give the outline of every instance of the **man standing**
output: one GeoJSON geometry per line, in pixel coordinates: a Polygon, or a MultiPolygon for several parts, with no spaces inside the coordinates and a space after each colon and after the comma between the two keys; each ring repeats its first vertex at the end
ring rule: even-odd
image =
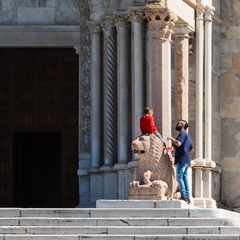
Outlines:
{"type": "Polygon", "coordinates": [[[176,126],[176,129],[179,133],[176,139],[172,137],[168,137],[167,139],[172,141],[173,146],[175,147],[175,162],[177,165],[177,176],[180,188],[181,195],[181,199],[187,202],[187,203],[191,203],[190,198],[189,188],[188,175],[188,169],[190,165],[191,160],[190,151],[193,149],[192,142],[191,138],[186,130],[187,130],[188,126],[188,123],[184,120],[179,120],[176,126]]]}

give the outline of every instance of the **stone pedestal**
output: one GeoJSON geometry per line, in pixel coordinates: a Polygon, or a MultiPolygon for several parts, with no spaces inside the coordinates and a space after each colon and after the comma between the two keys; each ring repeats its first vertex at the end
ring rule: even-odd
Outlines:
{"type": "Polygon", "coordinates": [[[194,190],[193,194],[194,200],[194,206],[205,208],[216,208],[216,201],[211,197],[212,193],[212,172],[215,168],[217,164],[213,161],[208,161],[196,159],[192,161],[192,165],[195,177],[194,182],[194,190]]]}

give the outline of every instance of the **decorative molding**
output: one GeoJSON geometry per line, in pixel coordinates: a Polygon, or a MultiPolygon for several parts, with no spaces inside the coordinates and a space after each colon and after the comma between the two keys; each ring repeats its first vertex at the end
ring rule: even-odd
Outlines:
{"type": "Polygon", "coordinates": [[[0,37],[0,46],[6,46],[4,47],[13,46],[56,46],[67,47],[79,45],[80,41],[80,30],[79,26],[43,26],[38,26],[1,26],[0,37]]]}

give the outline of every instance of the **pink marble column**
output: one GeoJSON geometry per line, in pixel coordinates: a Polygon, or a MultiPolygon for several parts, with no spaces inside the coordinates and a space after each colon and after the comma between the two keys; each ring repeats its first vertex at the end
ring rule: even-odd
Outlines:
{"type": "Polygon", "coordinates": [[[177,121],[181,119],[188,121],[188,101],[189,95],[188,97],[189,79],[188,73],[189,71],[189,63],[188,65],[189,57],[188,59],[189,51],[189,37],[188,33],[192,30],[188,28],[188,25],[179,24],[174,29],[175,33],[174,38],[175,36],[175,68],[176,72],[175,93],[175,104],[176,112],[175,110],[176,116],[175,115],[176,121],[177,121]]]}

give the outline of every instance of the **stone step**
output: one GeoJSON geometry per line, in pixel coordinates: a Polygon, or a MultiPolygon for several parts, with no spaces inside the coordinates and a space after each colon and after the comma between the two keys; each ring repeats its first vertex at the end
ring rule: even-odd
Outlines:
{"type": "Polygon", "coordinates": [[[84,234],[88,235],[95,234],[110,234],[114,235],[114,234],[118,235],[133,234],[152,235],[169,234],[200,234],[198,235],[205,234],[236,234],[240,235],[240,227],[232,226],[220,226],[222,227],[214,226],[198,226],[200,227],[194,226],[162,226],[66,226],[7,226],[0,226],[0,234],[52,234],[84,234]]]}
{"type": "Polygon", "coordinates": [[[34,217],[36,218],[30,217],[23,217],[19,218],[0,218],[0,226],[61,226],[185,226],[183,225],[190,226],[230,226],[235,224],[231,219],[219,218],[214,219],[210,218],[143,218],[145,217],[139,218],[69,218],[50,218],[41,217],[43,218],[34,217]]]}
{"type": "Polygon", "coordinates": [[[96,208],[188,208],[198,208],[190,204],[188,204],[184,201],[180,200],[135,200],[109,200],[101,199],[96,201],[96,208]]]}
{"type": "Polygon", "coordinates": [[[240,239],[239,235],[234,234],[228,235],[220,235],[216,234],[210,235],[202,234],[201,236],[199,235],[191,235],[193,234],[185,235],[173,235],[175,234],[169,235],[108,235],[104,234],[98,235],[62,235],[58,234],[60,235],[0,235],[0,240],[240,240],[240,239]]]}
{"type": "Polygon", "coordinates": [[[97,218],[101,217],[108,218],[117,217],[115,218],[124,217],[163,217],[167,218],[172,217],[180,217],[203,218],[207,217],[217,218],[222,217],[239,219],[240,214],[232,212],[222,209],[188,209],[180,208],[182,209],[174,208],[115,208],[83,209],[73,208],[75,209],[22,209],[0,209],[0,218],[5,217],[59,217],[68,217],[72,218],[76,217],[81,218],[97,218]]]}

